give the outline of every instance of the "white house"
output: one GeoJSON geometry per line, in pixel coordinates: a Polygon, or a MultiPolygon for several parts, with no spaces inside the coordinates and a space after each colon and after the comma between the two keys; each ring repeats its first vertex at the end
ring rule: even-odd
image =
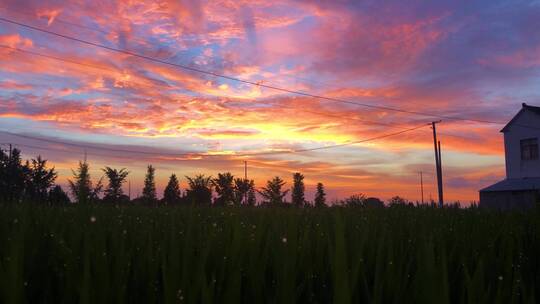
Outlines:
{"type": "Polygon", "coordinates": [[[501,131],[504,135],[506,174],[506,179],[488,187],[480,190],[480,206],[502,209],[520,208],[521,209],[531,208],[536,204],[540,203],[540,164],[538,142],[540,138],[540,107],[532,106],[523,103],[522,108],[513,118],[501,131]]]}

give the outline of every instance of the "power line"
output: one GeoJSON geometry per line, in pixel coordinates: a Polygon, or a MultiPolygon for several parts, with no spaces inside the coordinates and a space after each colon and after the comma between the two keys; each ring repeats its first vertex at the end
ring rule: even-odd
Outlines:
{"type": "MultiPolygon", "coordinates": [[[[54,22],[56,22],[71,26],[77,27],[83,29],[99,32],[106,35],[108,32],[102,30],[97,28],[85,26],[77,23],[67,21],[62,19],[55,16],[54,18],[54,22]]],[[[25,12],[21,10],[10,7],[4,6],[0,6],[0,9],[13,12],[17,14],[24,15],[31,17],[39,17],[36,19],[40,20],[41,18],[34,13],[25,12]]]]}
{"type": "MultiPolygon", "coordinates": [[[[110,33],[99,28],[84,25],[68,21],[57,16],[54,16],[54,23],[59,23],[80,28],[86,30],[93,31],[105,35],[110,33]]],[[[285,77],[300,80],[304,82],[309,83],[313,85],[323,85],[332,87],[337,88],[342,88],[339,86],[334,84],[330,84],[326,82],[310,79],[293,75],[285,74],[280,74],[279,77],[285,77]]],[[[16,14],[24,15],[30,17],[36,17],[35,13],[24,12],[24,11],[12,8],[4,7],[0,6],[0,8],[6,11],[10,11],[16,14]]],[[[130,36],[130,40],[134,40],[139,43],[146,45],[151,44],[148,40],[142,38],[130,36]]],[[[177,37],[174,39],[187,40],[195,40],[192,38],[177,37]]],[[[278,76],[274,77],[264,77],[267,79],[276,79],[278,76]]],[[[281,54],[278,52],[269,52],[275,54],[281,54]]],[[[41,22],[41,17],[36,18],[41,22]]]]}
{"type": "MultiPolygon", "coordinates": [[[[93,68],[99,70],[104,70],[112,72],[116,72],[114,69],[88,64],[77,61],[65,59],[57,56],[54,56],[42,53],[18,48],[5,45],[0,45],[0,47],[35,56],[41,57],[77,65],[93,68]]],[[[408,129],[403,126],[398,126],[394,124],[374,121],[372,121],[356,117],[344,117],[344,115],[338,114],[331,114],[333,113],[315,111],[303,109],[302,111],[308,113],[324,116],[333,117],[342,119],[353,120],[363,122],[367,124],[386,126],[390,128],[402,129],[403,130],[408,129]]],[[[275,106],[276,104],[270,101],[269,102],[261,101],[254,101],[257,103],[269,105],[275,106]]],[[[297,110],[298,108],[279,104],[281,105],[278,105],[282,108],[297,110]]],[[[470,139],[470,138],[459,136],[458,135],[446,134],[449,136],[459,137],[461,138],[470,139]]]]}
{"type": "MultiPolygon", "coordinates": [[[[49,55],[42,53],[18,48],[6,45],[0,45],[0,47],[28,54],[45,58],[59,61],[92,68],[99,70],[104,70],[112,72],[117,72],[113,69],[84,63],[55,56],[49,55]]],[[[399,127],[393,124],[373,121],[363,119],[355,117],[350,117],[346,119],[350,119],[363,122],[369,124],[380,125],[398,128],[405,129],[404,127],[399,127]]],[[[344,119],[343,115],[334,114],[322,112],[307,110],[303,109],[302,111],[319,115],[339,118],[344,119]]],[[[272,102],[258,101],[254,101],[257,103],[271,105],[276,105],[272,102]]],[[[282,108],[285,108],[297,110],[297,108],[283,105],[278,105],[282,108]]]]}
{"type": "MultiPolygon", "coordinates": [[[[399,135],[419,129],[428,126],[428,124],[423,124],[418,126],[397,132],[382,135],[356,141],[350,141],[346,143],[309,148],[283,151],[275,151],[251,153],[231,154],[215,154],[193,153],[158,153],[143,151],[132,150],[101,147],[60,141],[15,133],[4,131],[0,131],[0,132],[12,136],[27,139],[45,142],[86,149],[107,151],[112,152],[137,154],[146,155],[157,157],[238,157],[260,156],[271,155],[291,154],[330,149],[368,142],[386,138],[399,135]]],[[[37,149],[61,151],[62,152],[70,152],[64,150],[45,147],[32,146],[24,144],[17,144],[19,145],[37,149]]],[[[112,156],[110,155],[101,155],[104,156],[112,156]]],[[[123,156],[121,158],[129,158],[123,156]]],[[[118,157],[115,154],[114,157],[118,157]]]]}
{"type": "MultiPolygon", "coordinates": [[[[75,153],[80,155],[81,151],[73,151],[67,150],[48,147],[31,145],[18,143],[13,143],[13,146],[18,147],[23,147],[38,150],[50,151],[57,152],[75,154],[75,153]]],[[[92,152],[93,153],[88,153],[95,156],[110,157],[116,158],[135,159],[131,157],[121,156],[120,156],[105,154],[96,153],[92,152]]],[[[8,145],[8,143],[1,143],[0,145],[8,145]]]]}
{"type": "MultiPolygon", "coordinates": [[[[5,48],[32,55],[46,58],[60,61],[83,66],[90,67],[95,69],[104,70],[108,71],[115,72],[113,69],[87,64],[72,60],[70,60],[37,52],[31,51],[26,50],[5,45],[0,45],[0,47],[5,48]]],[[[388,123],[378,122],[366,120],[355,117],[350,117],[346,120],[355,120],[370,124],[385,126],[402,130],[409,131],[410,129],[392,124],[388,123]]],[[[339,118],[344,119],[343,115],[307,110],[304,109],[303,111],[309,113],[326,116],[339,118]]],[[[472,139],[468,137],[445,133],[439,132],[443,135],[465,139],[472,139]]],[[[297,108],[280,105],[280,107],[285,108],[296,110],[297,108]]],[[[92,149],[94,147],[85,145],[84,146],[78,145],[78,147],[83,148],[88,148],[92,149]]],[[[129,153],[134,151],[116,150],[112,152],[127,152],[129,153]]],[[[270,102],[266,102],[258,101],[260,103],[274,105],[274,103],[270,102]]],[[[199,155],[201,154],[193,153],[184,155],[187,156],[199,155]]],[[[178,156],[178,154],[174,153],[167,156],[178,156]]],[[[154,155],[153,153],[149,152],[148,155],[154,155]]]]}
{"type": "MultiPolygon", "coordinates": [[[[322,96],[298,91],[291,90],[233,77],[228,76],[183,65],[173,63],[143,55],[129,51],[110,47],[73,37],[61,34],[4,18],[0,17],[0,21],[8,22],[13,24],[60,37],[71,40],[116,52],[122,53],[148,60],[200,73],[257,86],[308,97],[333,101],[386,110],[419,115],[437,117],[452,120],[458,120],[494,124],[505,124],[501,122],[445,116],[422,112],[405,110],[390,107],[373,105],[359,103],[336,98],[322,96]]],[[[19,49],[7,46],[1,46],[48,58],[100,69],[105,69],[103,68],[60,58],[53,56],[41,54],[34,52],[19,49]]],[[[385,125],[392,125],[379,122],[374,122],[356,118],[352,119],[374,124],[385,125]]],[[[326,113],[311,111],[311,113],[328,116],[337,116],[326,113]]],[[[471,139],[451,134],[445,134],[448,136],[471,139]]],[[[519,125],[523,127],[538,129],[531,126],[519,125]]]]}
{"type": "MultiPolygon", "coordinates": [[[[105,35],[110,33],[99,28],[84,25],[66,20],[55,15],[54,19],[54,23],[59,23],[80,28],[86,30],[93,31],[105,35]]],[[[340,88],[338,85],[326,83],[324,82],[305,78],[293,75],[285,74],[281,74],[280,77],[285,77],[300,80],[312,84],[323,85],[330,86],[336,88],[340,88]]],[[[17,14],[23,15],[29,17],[35,18],[36,14],[23,11],[15,8],[4,6],[0,6],[0,9],[17,14]]],[[[145,45],[150,44],[149,40],[137,37],[130,36],[130,39],[145,45]]],[[[188,38],[178,37],[174,39],[189,40],[193,40],[193,38],[188,38]]],[[[41,21],[42,20],[41,16],[38,16],[37,20],[41,21]]],[[[271,79],[278,77],[265,77],[271,79]]],[[[270,53],[279,54],[279,53],[272,52],[270,53]]]]}
{"type": "Polygon", "coordinates": [[[348,143],[340,144],[329,146],[317,147],[319,148],[303,149],[294,151],[293,153],[309,151],[313,151],[327,149],[357,144],[376,140],[394,136],[413,131],[429,125],[430,124],[423,124],[418,126],[397,132],[374,137],[362,140],[350,142],[348,143]]]}
{"type": "Polygon", "coordinates": [[[299,91],[288,89],[262,83],[225,75],[210,71],[171,62],[155,58],[127,50],[108,46],[67,35],[15,21],[6,18],[0,17],[0,21],[6,22],[12,24],[36,31],[63,38],[69,40],[119,53],[170,66],[186,70],[229,80],[274,90],[297,95],[341,103],[354,105],[376,109],[416,115],[452,120],[491,124],[504,124],[503,122],[466,118],[462,118],[431,113],[401,109],[393,107],[368,104],[356,102],[338,98],[330,97],[299,91]]]}
{"type": "MultiPolygon", "coordinates": [[[[117,72],[113,69],[84,63],[77,61],[65,59],[57,56],[54,56],[42,53],[18,48],[5,45],[0,45],[0,47],[16,51],[27,54],[68,63],[92,68],[99,70],[104,70],[112,72],[117,72]]],[[[398,126],[394,124],[374,121],[364,119],[356,117],[349,117],[345,118],[342,114],[334,114],[326,112],[322,112],[310,110],[302,109],[303,112],[310,113],[318,115],[338,118],[343,119],[359,121],[368,124],[384,126],[391,128],[406,130],[407,128],[403,126],[398,126]]],[[[444,135],[463,139],[472,140],[472,138],[448,133],[438,132],[444,135]]],[[[272,102],[259,101],[254,101],[257,103],[269,105],[276,105],[272,102]]],[[[289,106],[283,105],[278,105],[282,108],[297,110],[297,108],[289,106]]]]}
{"type": "Polygon", "coordinates": [[[73,64],[92,68],[96,69],[109,71],[112,72],[118,72],[115,70],[110,68],[97,66],[95,65],[88,64],[77,61],[67,59],[45,54],[43,53],[31,51],[14,47],[6,45],[0,45],[1,48],[9,49],[23,53],[31,54],[32,55],[41,57],[55,60],[73,64]]]}
{"type": "MultiPolygon", "coordinates": [[[[16,137],[33,140],[62,145],[75,147],[84,149],[103,150],[112,152],[125,153],[133,153],[147,155],[158,155],[157,153],[144,151],[139,151],[124,149],[109,148],[103,147],[98,147],[91,145],[74,143],[39,137],[27,135],[5,131],[0,131],[1,133],[16,137]]],[[[172,156],[191,156],[197,153],[185,153],[181,154],[175,153],[159,153],[159,155],[172,156]]]]}

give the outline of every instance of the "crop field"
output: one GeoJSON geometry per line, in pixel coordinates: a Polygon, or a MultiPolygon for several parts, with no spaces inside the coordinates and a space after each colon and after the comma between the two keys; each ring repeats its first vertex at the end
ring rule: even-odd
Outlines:
{"type": "Polygon", "coordinates": [[[477,210],[414,208],[290,208],[146,207],[76,206],[52,208],[31,206],[0,206],[0,303],[317,303],[536,303],[540,297],[540,215],[535,211],[527,213],[507,213],[477,210]]]}

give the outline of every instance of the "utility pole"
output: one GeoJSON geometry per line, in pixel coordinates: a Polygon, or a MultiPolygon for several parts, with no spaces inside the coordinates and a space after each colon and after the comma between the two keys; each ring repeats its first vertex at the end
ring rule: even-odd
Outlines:
{"type": "Polygon", "coordinates": [[[129,179],[128,184],[128,195],[130,202],[131,200],[131,182],[129,179]]]}
{"type": "Polygon", "coordinates": [[[247,174],[247,161],[244,161],[244,165],[245,181],[246,187],[245,191],[246,189],[244,196],[244,204],[246,204],[247,206],[248,200],[247,198],[248,194],[247,187],[248,183],[247,174]]]}
{"type": "Polygon", "coordinates": [[[440,143],[437,139],[436,126],[436,124],[442,122],[440,121],[434,121],[433,123],[432,121],[433,137],[434,142],[435,158],[436,168],[437,178],[438,194],[439,202],[439,207],[443,208],[443,188],[442,177],[441,160],[440,143]]]}
{"type": "Polygon", "coordinates": [[[420,180],[421,194],[421,200],[423,206],[424,203],[424,197],[423,180],[423,172],[421,171],[419,172],[420,176],[420,180]]]}

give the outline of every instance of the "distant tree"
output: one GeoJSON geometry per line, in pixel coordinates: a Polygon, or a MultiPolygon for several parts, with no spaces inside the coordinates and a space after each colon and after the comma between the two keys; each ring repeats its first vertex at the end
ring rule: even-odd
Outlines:
{"type": "Polygon", "coordinates": [[[122,188],[123,182],[124,184],[129,173],[125,168],[119,170],[108,167],[105,167],[103,170],[105,174],[109,181],[107,187],[104,192],[105,194],[103,198],[104,202],[115,203],[124,203],[129,201],[129,199],[124,193],[122,188]]]}
{"type": "Polygon", "coordinates": [[[388,202],[390,207],[391,206],[403,206],[408,205],[408,201],[407,200],[403,198],[398,196],[393,196],[388,202]]]}
{"type": "Polygon", "coordinates": [[[381,200],[377,198],[373,197],[368,197],[370,198],[365,199],[364,204],[365,207],[374,208],[380,208],[384,207],[384,202],[381,200]]]}
{"type": "Polygon", "coordinates": [[[169,181],[164,191],[163,200],[164,204],[172,205],[179,204],[181,200],[181,191],[179,186],[179,182],[175,174],[172,174],[169,179],[169,181]]]}
{"type": "Polygon", "coordinates": [[[297,207],[302,207],[306,203],[305,198],[305,190],[304,177],[301,173],[297,172],[293,174],[293,183],[291,195],[291,200],[293,205],[297,207]]]}
{"type": "Polygon", "coordinates": [[[0,150],[0,198],[2,202],[17,203],[22,201],[26,187],[28,168],[22,164],[21,153],[17,148],[8,151],[0,150]]]}
{"type": "Polygon", "coordinates": [[[102,177],[98,182],[94,188],[89,173],[89,166],[85,159],[84,163],[80,161],[77,171],[72,170],[73,176],[74,181],[68,180],[71,191],[74,198],[77,203],[90,203],[99,201],[99,194],[102,189],[102,177]]]}
{"type": "Polygon", "coordinates": [[[50,205],[63,205],[70,204],[71,202],[69,198],[69,197],[59,185],[55,186],[49,190],[48,197],[48,201],[50,205]]]}
{"type": "Polygon", "coordinates": [[[284,198],[290,190],[283,191],[280,189],[286,184],[280,177],[276,176],[271,180],[267,181],[267,186],[262,188],[259,193],[264,199],[264,203],[273,206],[282,205],[284,202],[283,198],[284,198]]]}
{"type": "Polygon", "coordinates": [[[228,172],[224,173],[218,173],[218,177],[213,179],[212,183],[217,194],[215,201],[214,199],[214,204],[218,206],[224,206],[233,205],[235,201],[235,195],[233,183],[234,181],[234,177],[231,173],[228,172]]]}
{"type": "Polygon", "coordinates": [[[26,193],[29,200],[33,202],[40,203],[46,203],[49,190],[53,185],[57,177],[57,173],[56,173],[54,168],[48,169],[47,166],[47,160],[42,159],[40,155],[35,159],[30,160],[32,161],[27,161],[25,166],[27,174],[26,183],[26,193]]]}
{"type": "Polygon", "coordinates": [[[152,165],[148,165],[147,170],[147,172],[145,176],[144,185],[142,193],[142,200],[147,204],[155,204],[157,203],[157,199],[155,181],[155,169],[152,165]]]}
{"type": "Polygon", "coordinates": [[[212,198],[212,176],[206,176],[201,174],[196,176],[193,178],[186,176],[188,183],[189,187],[186,192],[186,199],[189,204],[210,205],[212,198]]]}
{"type": "Polygon", "coordinates": [[[342,205],[344,205],[348,207],[364,207],[365,205],[366,196],[363,194],[356,194],[358,195],[353,195],[345,199],[342,203],[342,205]]]}
{"type": "Polygon", "coordinates": [[[243,204],[244,205],[255,205],[255,198],[254,181],[240,178],[236,178],[234,181],[234,190],[235,204],[239,205],[243,204]],[[250,192],[253,196],[250,202],[250,192]]]}
{"type": "Polygon", "coordinates": [[[326,194],[324,190],[324,187],[322,183],[318,183],[314,202],[315,203],[315,207],[322,207],[326,206],[326,194]]]}

